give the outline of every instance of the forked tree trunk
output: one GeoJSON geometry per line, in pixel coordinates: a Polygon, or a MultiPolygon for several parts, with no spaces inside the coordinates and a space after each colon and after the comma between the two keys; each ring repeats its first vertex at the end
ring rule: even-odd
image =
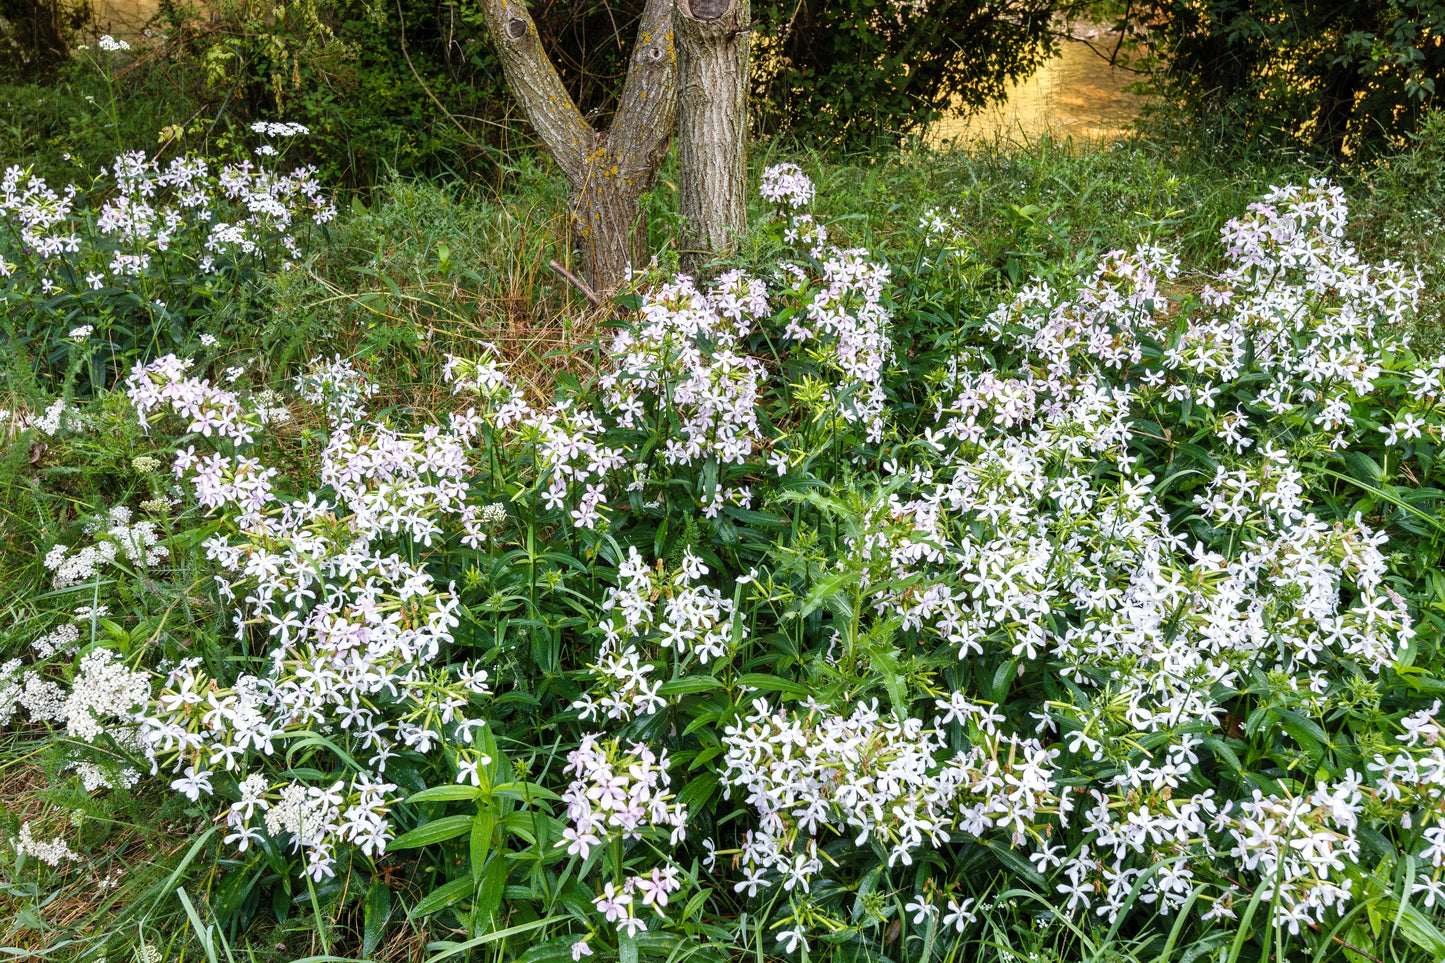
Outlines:
{"type": "Polygon", "coordinates": [[[692,271],[708,258],[731,252],[746,224],[746,140],[750,13],[750,0],[677,0],[674,21],[678,55],[678,123],[680,202],[687,225],[681,246],[684,267],[692,271]]]}
{"type": "Polygon", "coordinates": [[[569,207],[573,230],[580,240],[583,276],[600,292],[615,289],[624,278],[629,265],[642,265],[647,261],[646,226],[638,199],[651,188],[671,139],[676,117],[676,62],[672,26],[672,0],[647,0],[618,108],[608,131],[596,132],[581,115],[542,48],[537,29],[522,0],[483,0],[482,9],[500,54],[508,84],[550,156],[559,165],[571,188],[569,207]]]}

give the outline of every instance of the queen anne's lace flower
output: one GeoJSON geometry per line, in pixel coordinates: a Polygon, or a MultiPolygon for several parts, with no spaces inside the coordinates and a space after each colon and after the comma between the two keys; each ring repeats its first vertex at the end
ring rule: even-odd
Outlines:
{"type": "Polygon", "coordinates": [[[58,837],[48,842],[43,842],[35,838],[29,822],[25,821],[22,825],[18,836],[11,839],[10,843],[17,853],[31,856],[52,867],[58,867],[62,861],[79,861],[83,856],[71,850],[64,837],[58,837]]]}

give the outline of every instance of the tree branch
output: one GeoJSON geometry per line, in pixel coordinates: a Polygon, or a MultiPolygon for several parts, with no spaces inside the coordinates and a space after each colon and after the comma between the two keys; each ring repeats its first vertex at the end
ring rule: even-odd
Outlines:
{"type": "Polygon", "coordinates": [[[672,24],[673,0],[648,0],[643,11],[619,105],[608,132],[609,145],[614,149],[624,178],[643,177],[647,182],[639,186],[639,193],[647,189],[660,161],[667,153],[675,123],[677,100],[677,61],[672,24]]]}
{"type": "Polygon", "coordinates": [[[595,292],[583,281],[554,259],[549,261],[549,266],[553,271],[576,287],[595,307],[604,304],[604,299],[595,292]]]}
{"type": "Polygon", "coordinates": [[[482,0],[481,7],[501,59],[508,85],[547,151],[574,187],[585,177],[585,159],[596,143],[597,134],[585,120],[566,90],[542,47],[535,23],[521,0],[482,0]]]}

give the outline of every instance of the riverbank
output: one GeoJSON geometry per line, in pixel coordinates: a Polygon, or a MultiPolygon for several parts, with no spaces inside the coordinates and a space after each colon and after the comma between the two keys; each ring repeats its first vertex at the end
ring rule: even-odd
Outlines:
{"type": "Polygon", "coordinates": [[[1147,97],[1126,90],[1140,78],[1129,68],[1127,51],[1122,50],[1120,36],[1103,25],[1080,21],[1071,23],[1058,55],[1045,62],[1034,75],[1010,85],[1003,99],[970,116],[956,111],[930,127],[925,137],[930,144],[939,146],[1001,140],[1023,143],[1047,134],[1059,139],[1072,138],[1086,144],[1120,139],[1147,103],[1147,97]]]}

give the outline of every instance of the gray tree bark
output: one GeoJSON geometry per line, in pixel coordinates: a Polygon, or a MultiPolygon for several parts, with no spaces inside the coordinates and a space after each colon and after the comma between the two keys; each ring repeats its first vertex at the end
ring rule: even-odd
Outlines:
{"type": "Polygon", "coordinates": [[[708,259],[732,252],[746,225],[746,155],[748,72],[750,48],[750,0],[676,0],[674,30],[677,38],[679,179],[680,204],[687,225],[680,247],[684,268],[694,270],[708,259]]]}
{"type": "Polygon", "coordinates": [[[572,228],[581,243],[581,274],[601,293],[616,289],[630,265],[641,266],[647,262],[646,223],[638,199],[653,186],[660,160],[666,155],[675,124],[677,100],[676,63],[672,24],[672,0],[647,0],[617,112],[607,132],[597,132],[583,118],[546,55],[523,0],[482,0],[481,8],[499,52],[508,84],[549,155],[562,171],[572,189],[569,204],[572,228]]]}

